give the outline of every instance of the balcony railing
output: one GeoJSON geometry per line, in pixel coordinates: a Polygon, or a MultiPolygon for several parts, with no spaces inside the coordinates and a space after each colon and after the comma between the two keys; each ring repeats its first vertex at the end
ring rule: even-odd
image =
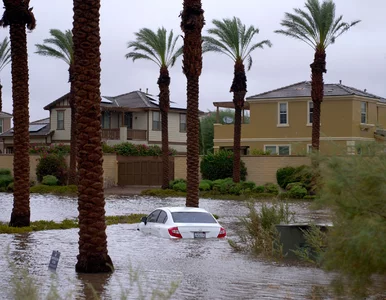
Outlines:
{"type": "MultiPolygon", "coordinates": [[[[147,130],[129,129],[127,129],[127,140],[141,140],[145,141],[147,138],[147,130]]],[[[115,128],[113,129],[102,129],[102,139],[105,140],[120,140],[120,130],[119,128],[115,128]]]]}
{"type": "Polygon", "coordinates": [[[120,140],[120,129],[118,128],[114,129],[102,129],[102,139],[105,140],[120,140]]]}

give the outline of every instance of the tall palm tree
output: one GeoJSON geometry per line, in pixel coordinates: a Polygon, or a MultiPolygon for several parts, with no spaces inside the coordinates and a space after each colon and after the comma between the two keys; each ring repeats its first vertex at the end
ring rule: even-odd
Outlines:
{"type": "MultiPolygon", "coordinates": [[[[4,67],[8,65],[11,61],[11,50],[9,44],[8,38],[6,36],[3,41],[3,42],[0,43],[0,73],[4,68],[4,67]]],[[[0,81],[0,113],[2,110],[2,86],[0,81]]]]}
{"type": "Polygon", "coordinates": [[[105,203],[103,185],[103,156],[101,142],[101,126],[100,119],[101,115],[100,104],[101,100],[100,91],[100,63],[101,59],[100,50],[100,29],[99,25],[100,17],[100,0],[74,0],[73,38],[74,48],[74,96],[77,109],[76,118],[78,136],[77,137],[77,157],[79,177],[78,182],[79,239],[79,254],[77,258],[76,271],[83,273],[99,273],[112,271],[113,265],[107,249],[107,241],[105,217],[105,203]]]}
{"type": "Polygon", "coordinates": [[[36,22],[31,8],[29,8],[29,0],[3,0],[5,9],[0,25],[4,27],[9,26],[10,30],[11,56],[12,64],[11,63],[12,83],[14,135],[14,158],[13,162],[14,180],[14,203],[9,226],[20,227],[29,226],[30,222],[30,184],[29,175],[30,171],[29,154],[29,90],[28,81],[29,77],[27,47],[26,27],[31,31],[36,27],[36,22]]]}
{"type": "Polygon", "coordinates": [[[213,24],[215,27],[208,30],[209,36],[203,36],[204,43],[203,48],[204,52],[214,52],[224,54],[231,58],[234,63],[234,76],[230,91],[233,92],[233,101],[235,109],[234,134],[234,143],[233,150],[234,154],[233,173],[233,182],[240,182],[240,152],[241,130],[241,113],[244,106],[244,100],[247,90],[247,80],[244,63],[247,58],[249,71],[253,62],[251,55],[252,51],[258,48],[271,47],[271,42],[268,40],[264,40],[258,43],[251,44],[254,37],[259,33],[259,29],[252,26],[246,27],[239,18],[233,17],[233,19],[213,20],[213,24]]]}
{"type": "Polygon", "coordinates": [[[160,74],[157,82],[160,91],[159,100],[161,113],[162,131],[162,149],[163,171],[162,188],[167,189],[169,185],[169,159],[168,126],[168,113],[170,106],[170,89],[169,91],[170,80],[168,68],[173,66],[176,60],[176,58],[182,54],[182,47],[176,50],[175,48],[178,37],[173,38],[173,31],[171,30],[168,36],[165,28],[159,28],[157,32],[153,32],[151,29],[143,28],[137,33],[135,33],[137,39],[128,43],[128,49],[132,48],[133,50],[125,55],[126,58],[130,58],[134,61],[138,59],[150,60],[157,64],[160,69],[160,74]]]}
{"type": "Polygon", "coordinates": [[[74,79],[73,70],[73,45],[72,34],[71,30],[67,30],[63,32],[57,29],[51,29],[50,33],[52,37],[47,39],[43,39],[43,44],[37,44],[35,45],[37,49],[36,53],[40,55],[45,56],[56,58],[64,61],[68,66],[69,78],[70,86],[70,99],[69,99],[71,110],[71,131],[70,154],[70,164],[68,180],[68,184],[76,184],[76,123],[75,117],[76,113],[76,107],[74,101],[74,90],[73,83],[74,79]]]}
{"type": "Polygon", "coordinates": [[[183,0],[183,10],[181,14],[181,28],[184,33],[183,60],[183,71],[187,79],[187,188],[186,207],[198,207],[199,205],[199,117],[199,78],[202,68],[202,36],[201,34],[204,23],[204,12],[202,8],[201,0],[183,0]]]}
{"type": "Polygon", "coordinates": [[[308,0],[305,4],[306,10],[298,9],[294,9],[294,13],[285,13],[285,17],[280,24],[285,28],[274,32],[281,34],[303,41],[314,49],[315,53],[313,62],[310,66],[312,75],[311,92],[311,96],[313,103],[312,141],[312,149],[319,152],[321,102],[323,101],[324,90],[323,73],[327,73],[326,66],[326,48],[331,44],[333,44],[338,37],[347,31],[353,26],[361,21],[358,20],[348,23],[342,21],[343,16],[335,17],[335,3],[331,0],[325,0],[321,3],[317,0],[308,0]]]}

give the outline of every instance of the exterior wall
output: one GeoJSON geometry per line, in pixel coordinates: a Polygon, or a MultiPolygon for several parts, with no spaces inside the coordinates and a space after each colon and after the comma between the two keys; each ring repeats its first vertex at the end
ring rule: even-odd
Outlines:
{"type": "MultiPolygon", "coordinates": [[[[148,118],[148,112],[134,112],[133,115],[133,129],[144,130],[148,130],[147,122],[148,118]]],[[[151,128],[150,126],[149,128],[151,128]]]]}
{"type": "Polygon", "coordinates": [[[52,138],[54,142],[56,140],[59,141],[70,141],[71,133],[71,109],[68,107],[58,106],[50,110],[50,118],[51,130],[55,131],[52,138]],[[62,111],[60,110],[64,110],[64,130],[57,130],[57,111],[62,111]]]}
{"type": "Polygon", "coordinates": [[[386,129],[386,103],[384,104],[379,104],[377,105],[377,109],[378,121],[376,125],[380,127],[381,128],[386,129]]]}
{"type": "Polygon", "coordinates": [[[11,118],[1,118],[2,122],[2,125],[3,129],[4,130],[0,131],[0,134],[7,131],[11,128],[11,118]]]}
{"type": "MultiPolygon", "coordinates": [[[[177,179],[185,179],[186,181],[187,175],[187,159],[185,155],[178,155],[174,157],[174,178],[177,179]]],[[[202,178],[200,170],[200,167],[199,167],[199,179],[201,180],[202,178]]],[[[199,166],[200,166],[201,159],[201,157],[200,156],[199,166]]]]}

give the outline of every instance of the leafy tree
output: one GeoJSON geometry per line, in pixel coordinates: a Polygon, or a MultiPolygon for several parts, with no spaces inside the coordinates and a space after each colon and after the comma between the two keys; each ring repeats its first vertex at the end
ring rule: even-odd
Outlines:
{"type": "Polygon", "coordinates": [[[274,32],[281,34],[303,41],[314,49],[315,53],[313,62],[310,66],[312,71],[311,96],[313,103],[312,141],[312,149],[319,151],[321,104],[323,100],[324,90],[323,73],[327,73],[326,66],[326,48],[331,44],[333,44],[338,37],[347,31],[353,26],[360,22],[359,20],[350,23],[342,22],[343,15],[335,18],[335,3],[331,0],[325,0],[321,3],[317,0],[307,0],[305,6],[307,10],[294,9],[294,13],[285,13],[284,19],[280,24],[285,28],[274,32]]]}
{"type": "Polygon", "coordinates": [[[29,175],[30,171],[29,152],[29,91],[28,80],[29,76],[27,46],[26,27],[31,31],[36,27],[36,22],[31,8],[29,8],[29,0],[3,0],[5,10],[2,18],[0,21],[0,26],[6,27],[9,26],[10,30],[10,38],[12,58],[11,70],[12,78],[13,112],[14,134],[14,158],[13,162],[14,170],[14,203],[9,226],[22,227],[30,225],[30,184],[29,175]]]}
{"type": "Polygon", "coordinates": [[[112,260],[108,254],[107,243],[104,193],[103,188],[103,157],[101,141],[100,76],[100,63],[101,59],[100,50],[100,0],[74,0],[73,40],[74,46],[74,98],[77,109],[76,120],[78,134],[77,139],[77,145],[78,149],[77,156],[79,174],[78,185],[79,239],[79,252],[75,268],[77,272],[86,273],[112,272],[113,268],[112,260]]]}
{"type": "Polygon", "coordinates": [[[187,79],[187,171],[187,188],[186,207],[199,207],[199,104],[199,79],[202,69],[202,38],[201,34],[204,23],[204,12],[202,8],[201,0],[183,0],[183,9],[181,13],[181,28],[184,33],[183,60],[183,71],[187,79]]]}
{"type": "MultiPolygon", "coordinates": [[[[11,61],[11,49],[9,45],[9,42],[7,37],[5,37],[3,41],[3,42],[0,43],[0,71],[2,71],[6,65],[7,66],[11,61]]],[[[0,81],[0,111],[2,111],[2,86],[0,81]]]]}
{"type": "Polygon", "coordinates": [[[173,30],[170,31],[168,36],[166,28],[159,28],[157,32],[153,32],[151,29],[143,28],[137,33],[135,33],[137,39],[128,43],[128,48],[134,50],[126,54],[125,58],[131,58],[134,60],[140,59],[149,60],[157,64],[160,69],[160,74],[157,82],[160,92],[159,100],[161,113],[162,131],[162,141],[163,173],[162,188],[167,190],[169,183],[169,157],[168,134],[168,113],[170,106],[170,92],[169,88],[170,82],[170,78],[168,69],[173,66],[176,60],[182,53],[182,48],[176,49],[176,44],[179,36],[173,37],[173,30]]]}
{"type": "Polygon", "coordinates": [[[69,29],[62,33],[62,31],[57,29],[50,29],[51,38],[43,39],[43,44],[37,44],[35,45],[37,49],[36,53],[40,55],[45,56],[56,58],[64,61],[68,66],[69,78],[70,86],[70,93],[71,121],[71,139],[70,146],[71,144],[70,157],[70,165],[68,177],[68,184],[72,185],[76,183],[76,135],[76,107],[74,101],[74,88],[73,84],[74,80],[74,67],[73,46],[72,33],[69,29]]]}

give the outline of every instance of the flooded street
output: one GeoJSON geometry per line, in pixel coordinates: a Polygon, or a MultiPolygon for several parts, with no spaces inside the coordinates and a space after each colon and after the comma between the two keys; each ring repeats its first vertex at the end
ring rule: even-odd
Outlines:
{"type": "MultiPolygon", "coordinates": [[[[60,295],[72,299],[90,299],[92,294],[87,285],[92,284],[102,299],[119,299],[122,293],[129,294],[128,299],[137,299],[141,289],[145,299],[150,299],[152,290],[167,290],[172,282],[178,282],[178,289],[171,299],[310,299],[312,285],[328,285],[331,275],[315,268],[280,265],[233,251],[226,240],[170,240],[144,235],[136,230],[136,224],[120,224],[107,227],[108,243],[108,250],[116,269],[113,274],[92,275],[75,273],[76,256],[78,252],[78,229],[43,231],[25,234],[0,234],[1,251],[0,270],[0,299],[12,299],[10,295],[10,282],[15,272],[11,269],[27,268],[41,286],[42,294],[46,295],[51,285],[56,285],[60,295]],[[61,255],[56,273],[48,271],[48,263],[53,250],[61,251],[61,255]],[[140,289],[135,282],[134,274],[138,274],[140,289]]],[[[31,199],[31,220],[51,220],[60,221],[66,218],[74,218],[78,215],[76,198],[38,195],[32,194],[31,199]]],[[[136,197],[108,196],[106,200],[106,215],[121,215],[135,213],[148,213],[158,206],[184,206],[186,200],[182,198],[165,199],[136,197]]],[[[219,216],[219,222],[228,230],[228,238],[235,237],[234,229],[239,216],[245,216],[248,212],[244,204],[238,201],[201,199],[200,206],[219,216]]],[[[327,211],[309,211],[309,203],[303,202],[290,203],[290,210],[296,212],[296,222],[312,221],[325,221],[328,217],[327,211]]],[[[0,194],[0,221],[8,222],[12,208],[12,194],[0,194]]]]}

